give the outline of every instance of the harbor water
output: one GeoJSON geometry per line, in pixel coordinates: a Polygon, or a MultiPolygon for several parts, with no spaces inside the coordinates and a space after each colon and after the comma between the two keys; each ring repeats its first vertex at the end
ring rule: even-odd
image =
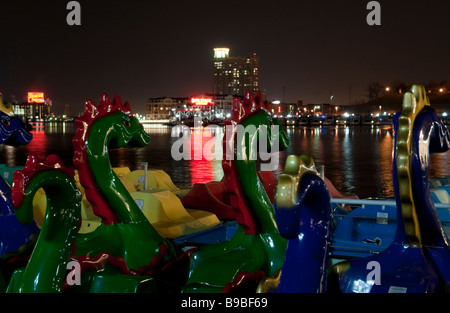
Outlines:
{"type": "MultiPolygon", "coordinates": [[[[310,154],[318,167],[323,167],[325,175],[340,192],[357,194],[360,198],[374,197],[381,198],[390,198],[394,196],[391,172],[393,137],[391,126],[387,125],[373,126],[354,126],[286,127],[285,129],[290,139],[290,146],[286,151],[280,152],[278,167],[275,171],[276,175],[282,174],[285,158],[290,154],[310,154]]],[[[222,179],[223,175],[221,159],[208,160],[204,157],[194,157],[196,152],[192,150],[190,160],[175,160],[171,152],[173,146],[180,138],[171,126],[145,124],[144,128],[151,137],[151,141],[148,146],[134,150],[122,148],[109,151],[112,167],[127,166],[132,170],[142,168],[143,162],[147,162],[149,169],[162,169],[168,173],[176,185],[185,186],[222,179]]],[[[49,123],[35,126],[32,132],[34,137],[31,143],[26,146],[14,147],[0,145],[0,162],[10,166],[23,166],[28,155],[33,154],[43,158],[51,154],[58,154],[66,165],[72,165],[73,152],[72,141],[75,131],[75,123],[49,123]]],[[[449,152],[430,156],[430,177],[443,177],[449,175],[450,159],[449,152]]],[[[216,136],[221,136],[220,132],[214,133],[196,129],[192,132],[192,136],[199,136],[204,144],[216,136]]]]}

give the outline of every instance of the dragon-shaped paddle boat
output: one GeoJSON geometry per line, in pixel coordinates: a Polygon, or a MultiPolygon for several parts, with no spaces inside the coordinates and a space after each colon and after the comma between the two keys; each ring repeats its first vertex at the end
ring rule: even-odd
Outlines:
{"type": "Polygon", "coordinates": [[[159,234],[143,214],[112,169],[108,158],[108,149],[123,147],[140,147],[148,144],[150,139],[137,119],[132,115],[129,103],[123,104],[117,95],[112,102],[104,93],[98,106],[88,99],[86,103],[84,115],[76,120],[77,129],[73,142],[75,152],[73,162],[86,197],[91,204],[95,214],[101,218],[102,222],[94,231],[87,234],[78,234],[80,225],[81,195],[74,170],[63,164],[59,157],[50,154],[45,161],[31,155],[22,171],[15,171],[12,197],[17,216],[22,223],[29,223],[33,218],[32,198],[40,188],[44,189],[47,199],[47,207],[40,235],[26,267],[15,271],[8,287],[9,292],[60,292],[64,290],[90,292],[127,292],[145,288],[153,283],[146,283],[149,279],[147,275],[174,260],[176,256],[174,248],[170,242],[159,234]],[[67,284],[66,279],[68,262],[76,262],[83,273],[80,286],[67,284]],[[122,274],[120,279],[115,278],[117,273],[122,274]]]}
{"type": "Polygon", "coordinates": [[[283,268],[274,277],[266,277],[258,283],[258,292],[299,293],[321,293],[327,290],[328,265],[330,261],[330,242],[332,227],[330,196],[326,182],[321,178],[311,157],[307,155],[289,155],[286,160],[284,171],[278,178],[274,205],[277,219],[277,223],[280,233],[288,242],[283,268]]]}
{"type": "Polygon", "coordinates": [[[233,135],[224,140],[224,145],[228,145],[236,158],[225,159],[223,163],[233,209],[239,213],[239,228],[231,239],[221,244],[200,246],[186,251],[177,249],[170,241],[159,234],[140,210],[109,164],[108,149],[119,147],[139,147],[149,143],[149,138],[142,126],[132,114],[128,103],[122,104],[117,95],[112,103],[104,93],[98,107],[91,101],[86,102],[85,114],[76,120],[77,131],[73,141],[75,153],[73,162],[76,169],[69,168],[54,154],[43,160],[30,156],[24,169],[14,173],[13,200],[17,216],[24,224],[33,219],[32,199],[37,190],[43,188],[47,197],[47,207],[40,235],[27,265],[15,271],[8,286],[9,292],[194,292],[232,291],[238,288],[244,288],[240,282],[249,282],[254,285],[261,277],[272,275],[281,268],[285,254],[286,241],[278,232],[272,204],[257,174],[255,160],[250,158],[251,149],[257,147],[259,136],[266,135],[271,147],[273,136],[278,140],[280,149],[286,149],[288,140],[284,132],[278,130],[279,123],[270,116],[260,94],[253,98],[252,93],[247,93],[243,103],[236,99],[233,106],[233,119],[228,122],[233,135]],[[92,232],[80,234],[82,194],[77,183],[77,175],[84,194],[92,206],[94,214],[102,219],[101,224],[92,232]],[[252,125],[240,145],[237,144],[236,128],[240,125],[252,125]],[[74,264],[81,270],[81,282],[74,284],[67,269],[74,264]]]}
{"type": "MultiPolygon", "coordinates": [[[[0,258],[1,271],[4,276],[9,276],[8,272],[9,264],[12,258],[16,257],[30,245],[32,245],[39,231],[35,223],[22,224],[16,218],[11,198],[11,187],[8,181],[12,181],[7,177],[0,176],[0,258]]],[[[29,124],[25,124],[20,118],[15,115],[12,109],[12,105],[3,103],[2,95],[0,93],[0,143],[11,146],[27,145],[32,140],[33,136],[30,132],[31,128],[29,124]]],[[[3,165],[1,168],[2,172],[12,176],[12,169],[20,167],[9,168],[3,165]]]]}
{"type": "MultiPolygon", "coordinates": [[[[256,151],[268,151],[275,152],[276,143],[280,152],[289,146],[289,140],[278,120],[270,115],[267,101],[263,101],[261,94],[257,93],[246,92],[242,102],[236,97],[233,102],[231,118],[225,120],[225,133],[223,141],[223,154],[222,166],[224,173],[224,180],[220,183],[213,183],[218,192],[207,197],[198,198],[193,195],[186,195],[190,200],[182,202],[187,206],[193,206],[197,203],[211,200],[210,209],[220,217],[234,218],[237,222],[238,226],[230,239],[219,244],[201,245],[192,253],[187,280],[183,292],[227,292],[239,288],[247,288],[256,290],[256,283],[264,277],[273,275],[282,267],[286,246],[286,241],[279,233],[276,222],[276,218],[271,199],[266,191],[271,189],[269,184],[263,184],[261,177],[267,177],[258,174],[257,165],[256,151]],[[261,136],[266,136],[267,147],[258,147],[261,136]],[[225,210],[220,212],[217,208],[225,210]]],[[[203,205],[204,210],[209,209],[203,205]]]]}
{"type": "Polygon", "coordinates": [[[429,187],[429,166],[430,154],[448,151],[450,144],[450,134],[445,126],[431,107],[424,86],[413,85],[410,92],[405,93],[403,103],[403,110],[395,115],[393,120],[394,136],[394,147],[392,163],[392,175],[396,199],[397,215],[397,229],[391,245],[380,253],[369,257],[359,258],[336,264],[331,270],[329,290],[344,292],[366,292],[377,293],[400,292],[416,293],[429,292],[435,293],[446,292],[450,283],[450,251],[449,242],[438,216],[429,187]]]}
{"type": "Polygon", "coordinates": [[[332,252],[330,244],[333,233],[330,228],[332,221],[330,199],[321,180],[314,171],[313,163],[308,156],[288,156],[285,171],[279,178],[275,202],[278,226],[282,235],[289,240],[285,261],[281,273],[260,282],[260,290],[280,292],[377,293],[439,293],[448,291],[450,275],[450,249],[448,240],[436,211],[429,187],[429,157],[431,153],[446,152],[450,146],[450,135],[445,126],[431,107],[424,88],[414,84],[411,91],[404,94],[403,110],[395,115],[393,122],[394,127],[394,147],[392,163],[392,175],[395,189],[397,213],[396,224],[396,232],[391,244],[384,250],[368,257],[358,257],[329,266],[332,252]]]}

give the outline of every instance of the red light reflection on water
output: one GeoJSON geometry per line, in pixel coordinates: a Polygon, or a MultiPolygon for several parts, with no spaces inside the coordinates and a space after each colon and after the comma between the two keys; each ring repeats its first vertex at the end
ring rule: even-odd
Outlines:
{"type": "Polygon", "coordinates": [[[31,142],[25,146],[25,150],[27,151],[27,155],[33,154],[41,158],[44,158],[48,156],[47,149],[48,151],[48,144],[49,142],[48,137],[43,126],[41,127],[38,125],[33,125],[33,131],[30,132],[33,134],[33,138],[31,142]]]}
{"type": "Polygon", "coordinates": [[[191,159],[189,162],[189,169],[191,173],[191,184],[193,185],[197,183],[205,183],[220,180],[223,176],[221,165],[221,161],[222,153],[220,153],[220,159],[209,160],[205,158],[206,152],[208,148],[214,142],[221,143],[213,147],[221,150],[222,137],[219,133],[215,136],[220,136],[220,140],[215,141],[215,137],[210,133],[212,132],[205,129],[193,129],[190,138],[190,151],[191,159]]]}

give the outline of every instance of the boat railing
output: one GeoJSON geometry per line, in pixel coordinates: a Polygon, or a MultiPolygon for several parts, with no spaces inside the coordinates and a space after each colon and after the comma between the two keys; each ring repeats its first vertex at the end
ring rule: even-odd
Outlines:
{"type": "MultiPolygon", "coordinates": [[[[370,205],[391,206],[395,206],[397,205],[395,200],[391,199],[357,199],[337,198],[331,198],[330,202],[334,204],[338,204],[342,206],[347,205],[345,204],[352,205],[356,205],[364,207],[366,205],[370,205]]],[[[450,203],[434,203],[436,209],[450,209],[450,203]]]]}

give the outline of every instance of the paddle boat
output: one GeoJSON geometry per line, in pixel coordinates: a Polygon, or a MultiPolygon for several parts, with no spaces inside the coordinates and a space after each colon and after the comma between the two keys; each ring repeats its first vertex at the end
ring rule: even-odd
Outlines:
{"type": "Polygon", "coordinates": [[[148,144],[150,138],[131,111],[129,103],[123,104],[117,95],[112,102],[107,95],[103,94],[98,106],[88,99],[85,105],[85,114],[76,120],[77,131],[73,139],[75,169],[64,165],[58,156],[52,154],[43,160],[32,155],[29,156],[23,170],[15,172],[12,193],[12,199],[17,218],[23,223],[28,223],[34,219],[33,200],[38,190],[44,188],[47,204],[40,234],[28,262],[25,267],[15,270],[8,285],[8,292],[60,292],[72,286],[67,280],[67,264],[72,261],[79,265],[82,272],[91,270],[90,275],[82,274],[81,290],[103,292],[136,290],[140,288],[153,288],[152,282],[147,283],[149,278],[147,274],[176,258],[176,252],[169,240],[161,236],[149,222],[112,169],[109,162],[108,149],[123,147],[139,147],[148,144]],[[91,232],[82,234],[78,232],[81,224],[81,205],[82,199],[79,184],[84,188],[83,192],[95,215],[101,218],[101,223],[91,232]],[[117,284],[116,273],[125,273],[125,277],[117,284]],[[102,268],[102,274],[98,276],[97,268],[102,268]]]}
{"type": "MultiPolygon", "coordinates": [[[[335,226],[335,230],[333,234],[332,251],[332,257],[333,263],[357,257],[367,257],[381,252],[389,247],[393,242],[397,228],[397,212],[398,212],[396,199],[340,199],[332,198],[331,201],[333,208],[333,222],[335,226]],[[351,206],[352,210],[349,213],[342,209],[343,205],[351,206]]],[[[450,235],[450,189],[447,185],[447,178],[435,178],[428,181],[428,189],[427,193],[431,198],[444,233],[448,236],[450,235]]],[[[447,130],[438,117],[434,123],[442,128],[442,132],[446,133],[447,130]]],[[[430,108],[429,101],[423,107],[430,108]]],[[[419,141],[419,135],[416,135],[415,140],[419,141]]],[[[417,85],[415,88],[421,88],[417,85]]]]}
{"type": "MultiPolygon", "coordinates": [[[[185,208],[180,199],[183,194],[187,193],[186,189],[177,188],[167,173],[161,170],[148,170],[147,165],[143,164],[144,169],[137,169],[132,171],[127,167],[116,167],[111,169],[125,188],[144,215],[162,236],[169,239],[173,239],[189,235],[200,231],[209,229],[220,224],[219,218],[210,212],[185,208]]],[[[101,224],[102,218],[94,213],[93,207],[86,195],[85,189],[80,181],[78,170],[74,169],[78,188],[81,193],[81,226],[79,232],[81,234],[88,234],[94,232],[101,224]]],[[[47,206],[46,194],[41,188],[35,195],[33,202],[33,209],[36,223],[40,228],[43,223],[47,206]]]]}
{"type": "MultiPolygon", "coordinates": [[[[12,196],[17,218],[24,223],[34,220],[33,200],[39,189],[44,188],[47,204],[38,240],[26,266],[15,270],[7,288],[8,292],[171,292],[206,292],[229,291],[242,287],[240,281],[257,280],[263,276],[271,276],[281,268],[284,257],[286,241],[278,233],[272,204],[263,184],[257,174],[255,160],[249,158],[250,143],[264,135],[271,145],[273,125],[279,125],[278,121],[270,116],[260,94],[247,93],[243,103],[238,98],[234,100],[232,119],[227,121],[234,135],[224,138],[224,145],[230,145],[236,154],[233,160],[225,159],[223,163],[227,192],[238,226],[231,239],[218,244],[200,245],[192,249],[179,249],[172,240],[161,235],[145,215],[133,197],[109,163],[108,149],[119,147],[138,147],[148,144],[149,138],[138,121],[132,114],[128,103],[122,104],[117,95],[112,102],[104,93],[98,106],[91,101],[86,102],[85,114],[76,120],[77,131],[73,140],[74,148],[74,168],[64,165],[58,156],[52,155],[43,160],[31,155],[23,169],[15,172],[12,196]],[[92,214],[102,220],[93,231],[83,233],[79,232],[83,223],[82,204],[85,200],[92,206],[92,214]],[[243,145],[237,144],[235,131],[239,125],[255,125],[243,145]],[[69,269],[74,263],[82,274],[79,283],[73,280],[69,269]],[[262,124],[269,130],[261,134],[262,124]]],[[[281,130],[273,135],[278,136],[280,149],[285,149],[288,143],[286,134],[281,130]]]]}
{"type": "MultiPolygon", "coordinates": [[[[395,141],[393,159],[393,176],[396,199],[395,232],[392,240],[380,238],[387,248],[367,256],[361,255],[336,263],[332,263],[337,228],[353,211],[338,218],[333,213],[332,198],[325,179],[319,175],[311,158],[307,156],[289,156],[283,174],[278,177],[259,173],[250,153],[253,144],[264,134],[271,144],[272,134],[261,132],[262,125],[275,130],[279,122],[271,117],[260,94],[245,93],[244,101],[234,99],[232,117],[225,123],[232,135],[223,137],[224,151],[232,151],[235,157],[223,159],[224,179],[195,188],[179,200],[186,210],[199,210],[205,195],[223,210],[218,210],[215,205],[204,211],[223,219],[235,220],[237,224],[231,237],[219,243],[205,243],[179,242],[161,235],[141,209],[130,191],[140,188],[120,178],[129,174],[121,169],[114,170],[109,163],[108,149],[119,147],[139,147],[148,144],[149,138],[131,111],[128,103],[123,104],[117,96],[112,102],[103,94],[99,106],[87,100],[84,115],[77,120],[77,132],[74,138],[74,168],[64,165],[58,156],[51,155],[43,161],[31,155],[22,171],[15,171],[12,196],[17,218],[25,224],[34,219],[33,200],[39,189],[44,188],[47,204],[39,237],[27,265],[16,270],[7,286],[9,292],[229,292],[237,291],[260,292],[443,292],[450,282],[450,274],[446,266],[450,253],[446,237],[436,211],[428,184],[428,154],[448,150],[450,136],[430,107],[423,89],[413,85],[412,92],[405,93],[403,111],[394,118],[395,141]],[[82,204],[85,199],[92,208],[91,215],[101,219],[93,231],[80,232],[83,221],[82,204]],[[243,141],[239,141],[235,130],[240,126],[256,125],[243,141]],[[72,279],[71,267],[80,270],[79,281],[72,279]],[[380,270],[371,276],[373,267],[380,270]]],[[[392,217],[388,214],[377,214],[370,220],[377,225],[389,225],[392,217]]],[[[276,135],[281,149],[288,148],[288,138],[281,129],[276,135]]],[[[149,183],[139,177],[149,175],[145,169],[137,178],[145,185],[149,183]]],[[[376,244],[378,238],[368,237],[367,242],[376,244]]],[[[351,201],[339,197],[339,203],[351,201]]],[[[376,236],[380,230],[371,229],[376,236]]]]}
{"type": "MultiPolygon", "coordinates": [[[[393,122],[394,134],[394,147],[392,171],[395,194],[395,205],[387,205],[395,208],[395,229],[392,239],[387,236],[386,247],[367,256],[361,255],[330,265],[329,258],[335,253],[330,245],[339,233],[330,233],[330,226],[333,222],[331,211],[331,200],[327,197],[326,188],[311,166],[305,166],[309,175],[302,175],[297,157],[293,157],[295,167],[288,164],[280,178],[284,178],[277,188],[276,209],[280,233],[289,240],[285,261],[281,273],[261,281],[259,288],[264,291],[297,292],[391,293],[398,292],[418,293],[431,292],[447,292],[450,281],[450,269],[448,265],[450,258],[450,249],[447,238],[435,207],[428,180],[429,154],[448,151],[450,144],[450,135],[445,126],[431,107],[423,87],[414,85],[411,90],[404,95],[403,110],[395,115],[393,122]]],[[[380,225],[390,225],[389,210],[376,215],[366,214],[374,224],[367,229],[358,229],[357,223],[350,225],[352,231],[366,232],[363,237],[372,235],[381,236],[380,225]]],[[[378,238],[380,246],[384,238],[378,238]]],[[[371,223],[361,224],[366,227],[371,223]]],[[[346,220],[345,216],[339,223],[346,220]]]]}
{"type": "Polygon", "coordinates": [[[450,146],[450,134],[445,126],[431,107],[424,86],[413,85],[412,90],[404,95],[403,110],[394,117],[394,148],[392,170],[397,207],[397,228],[391,244],[388,248],[376,255],[362,258],[358,258],[336,264],[331,270],[331,287],[341,292],[447,292],[450,281],[450,269],[448,265],[450,254],[447,237],[438,216],[429,187],[429,153],[438,153],[447,151],[450,146]],[[370,276],[366,268],[374,269],[368,265],[378,267],[377,277],[370,276]]]}
{"type": "MultiPolygon", "coordinates": [[[[0,170],[0,255],[2,262],[6,262],[10,258],[17,255],[20,249],[24,250],[28,243],[33,242],[39,231],[34,222],[26,225],[20,223],[16,218],[11,200],[11,187],[13,176],[13,172],[22,167],[11,167],[1,164],[0,170]]],[[[30,126],[26,124],[18,117],[14,113],[12,109],[12,105],[3,103],[2,95],[0,92],[0,143],[12,146],[26,145],[32,140],[33,136],[30,132],[30,126]]]]}
{"type": "MultiPolygon", "coordinates": [[[[156,230],[165,238],[174,239],[209,229],[220,224],[219,220],[215,214],[205,211],[185,208],[179,197],[188,191],[178,188],[172,181],[168,174],[161,170],[143,170],[139,169],[132,171],[128,168],[112,168],[137,205],[156,230]]],[[[92,232],[101,224],[101,218],[94,214],[91,204],[86,198],[83,186],[79,185],[82,195],[82,207],[81,211],[82,217],[81,227],[79,232],[85,234],[92,232]]],[[[41,212],[45,212],[45,203],[40,201],[35,207],[41,212]]]]}

